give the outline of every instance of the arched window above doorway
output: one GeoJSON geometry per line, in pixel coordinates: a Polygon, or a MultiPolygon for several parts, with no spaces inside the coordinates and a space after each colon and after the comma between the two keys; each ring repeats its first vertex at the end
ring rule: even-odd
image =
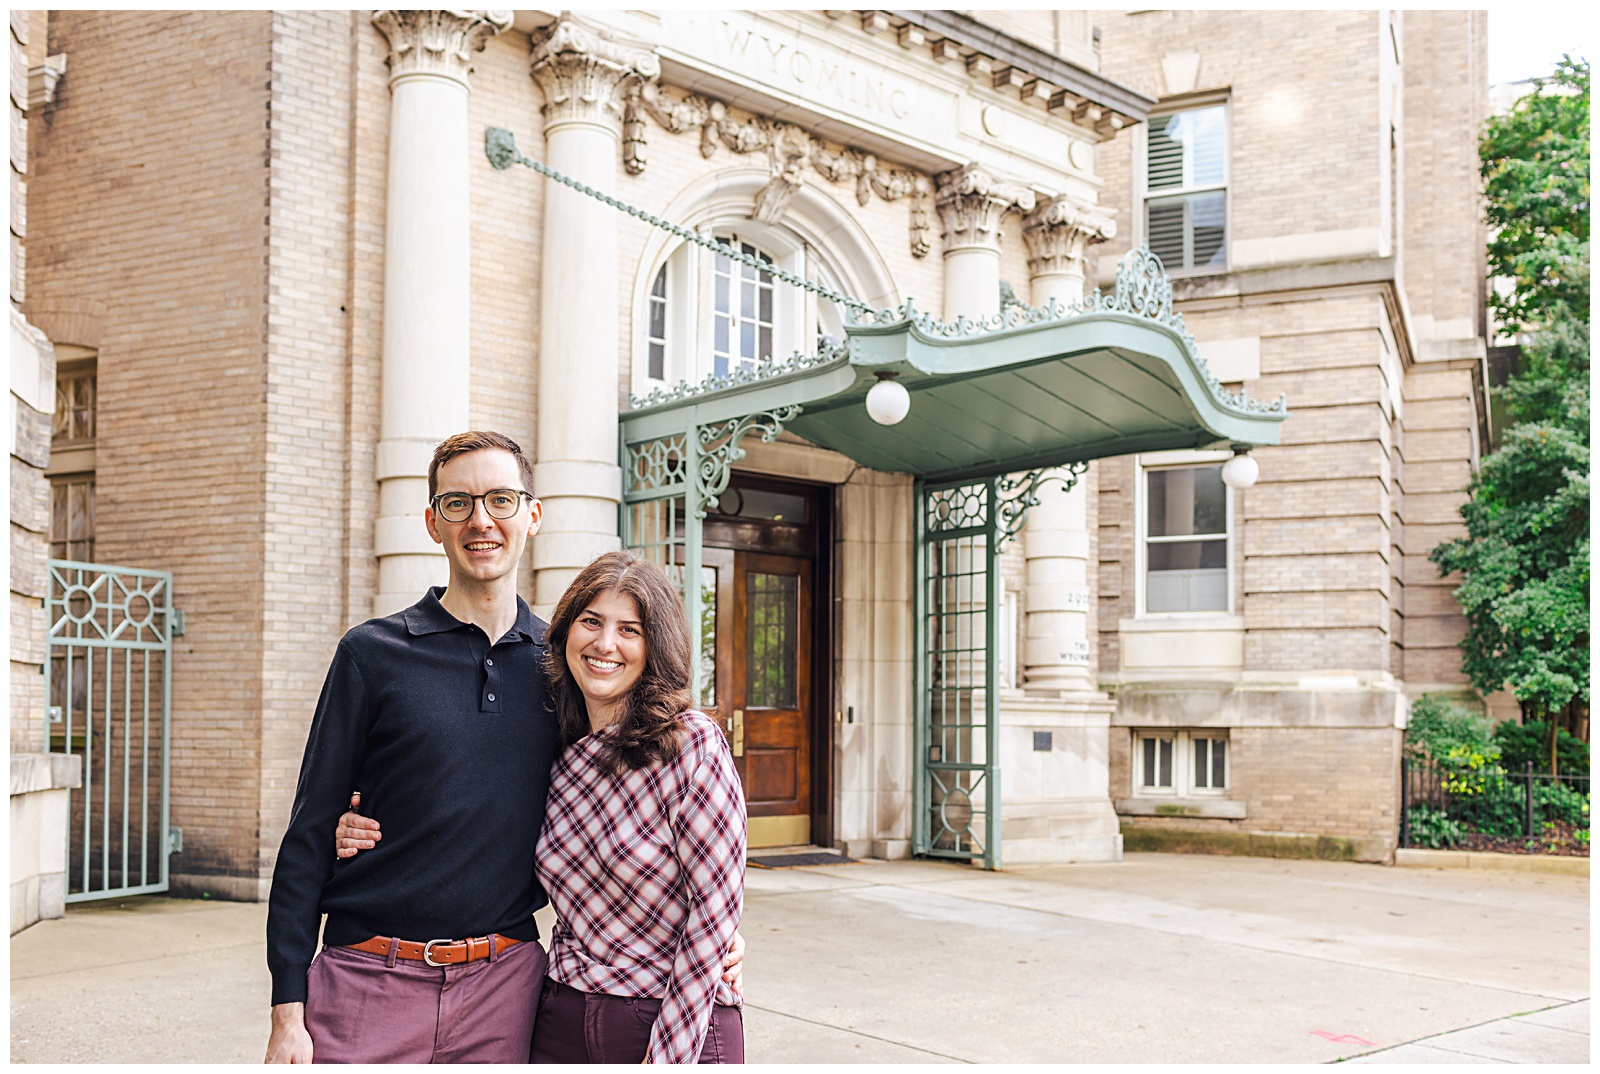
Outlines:
{"type": "MultiPolygon", "coordinates": [[[[796,352],[814,352],[821,337],[844,338],[844,315],[833,303],[778,280],[771,274],[688,242],[667,250],[648,270],[649,286],[638,292],[632,390],[638,395],[685,380],[693,384],[708,376],[724,377],[768,359],[781,360],[796,352]]],[[[819,252],[788,229],[743,219],[701,226],[701,232],[738,251],[768,261],[782,269],[838,289],[840,281],[819,252]]]]}

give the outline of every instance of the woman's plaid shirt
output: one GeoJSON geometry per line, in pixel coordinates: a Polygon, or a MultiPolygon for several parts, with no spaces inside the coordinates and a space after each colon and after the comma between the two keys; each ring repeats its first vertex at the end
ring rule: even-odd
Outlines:
{"type": "Polygon", "coordinates": [[[721,979],[722,962],[741,917],[746,843],[746,816],[742,788],[727,741],[718,725],[699,711],[682,714],[681,751],[675,761],[612,775],[597,760],[609,729],[591,734],[569,748],[553,768],[546,815],[536,854],[538,875],[558,916],[550,948],[549,976],[585,992],[663,999],[646,1055],[651,1062],[694,1063],[707,1032],[713,1002],[738,1007],[739,999],[721,979]]]}

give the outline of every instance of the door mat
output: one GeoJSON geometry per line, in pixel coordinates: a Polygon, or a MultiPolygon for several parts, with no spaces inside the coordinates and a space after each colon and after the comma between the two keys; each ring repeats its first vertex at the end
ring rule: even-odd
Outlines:
{"type": "Polygon", "coordinates": [[[748,858],[747,863],[750,867],[767,869],[809,866],[825,866],[856,863],[856,859],[838,853],[818,852],[805,852],[748,858]]]}

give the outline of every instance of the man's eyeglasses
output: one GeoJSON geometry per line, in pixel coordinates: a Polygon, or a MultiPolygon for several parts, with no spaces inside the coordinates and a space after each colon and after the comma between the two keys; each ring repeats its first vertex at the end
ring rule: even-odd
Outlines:
{"type": "Polygon", "coordinates": [[[483,494],[475,495],[459,492],[447,492],[436,495],[431,502],[436,513],[448,522],[457,523],[464,522],[472,516],[476,500],[482,500],[489,517],[501,520],[512,518],[518,511],[523,497],[533,500],[533,495],[523,490],[503,489],[493,489],[483,494]]]}

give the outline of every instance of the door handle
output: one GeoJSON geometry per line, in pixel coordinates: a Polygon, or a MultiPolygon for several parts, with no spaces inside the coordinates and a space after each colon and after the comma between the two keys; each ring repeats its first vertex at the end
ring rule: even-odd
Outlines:
{"type": "Polygon", "coordinates": [[[743,756],[744,752],[745,722],[743,709],[734,709],[731,721],[731,743],[733,755],[737,758],[743,756]]]}

